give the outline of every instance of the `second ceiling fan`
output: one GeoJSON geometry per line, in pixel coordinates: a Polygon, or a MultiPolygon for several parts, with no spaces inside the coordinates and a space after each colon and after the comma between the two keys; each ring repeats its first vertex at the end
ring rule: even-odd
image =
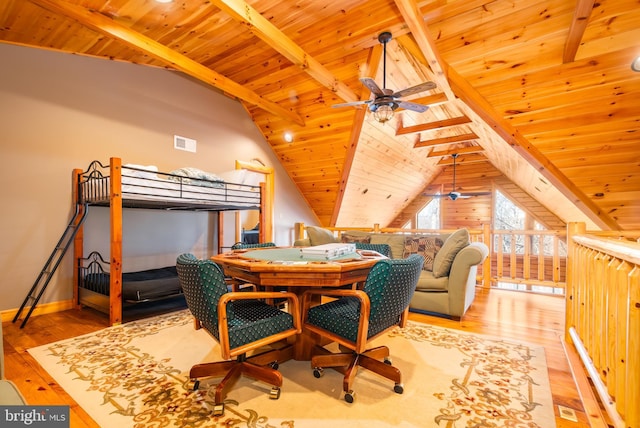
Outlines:
{"type": "Polygon", "coordinates": [[[332,105],[333,108],[340,107],[355,106],[365,104],[369,104],[369,110],[380,117],[375,117],[379,122],[385,122],[393,116],[393,112],[399,107],[409,110],[421,113],[426,111],[429,107],[425,105],[399,100],[401,98],[436,88],[436,84],[430,81],[425,82],[396,92],[386,88],[386,46],[393,36],[390,32],[383,32],[378,37],[378,41],[383,44],[384,48],[383,71],[383,88],[379,87],[373,78],[367,77],[360,78],[360,80],[374,95],[373,99],[332,105]],[[383,120],[380,118],[387,118],[383,120]]]}
{"type": "Polygon", "coordinates": [[[448,193],[440,194],[430,194],[424,193],[421,195],[436,198],[443,198],[447,197],[454,201],[460,198],[465,199],[475,196],[480,196],[491,195],[491,192],[469,192],[461,193],[456,191],[456,160],[460,154],[455,153],[451,155],[453,159],[453,176],[452,191],[448,193]]]}

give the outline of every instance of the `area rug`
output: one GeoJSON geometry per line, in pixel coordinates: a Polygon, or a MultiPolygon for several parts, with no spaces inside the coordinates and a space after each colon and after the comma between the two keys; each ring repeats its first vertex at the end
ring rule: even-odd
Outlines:
{"type": "Polygon", "coordinates": [[[187,372],[193,364],[221,359],[217,343],[202,329],[196,331],[187,310],[112,327],[90,334],[28,350],[43,367],[78,403],[102,427],[303,427],[556,427],[544,353],[544,349],[473,334],[411,322],[405,329],[396,329],[377,339],[375,343],[389,345],[394,364],[403,372],[404,394],[394,393],[392,382],[361,368],[354,383],[355,401],[349,404],[342,397],[342,375],[328,368],[322,378],[315,378],[309,362],[287,361],[279,366],[284,378],[280,399],[269,400],[269,385],[242,377],[226,398],[224,417],[212,417],[213,398],[207,392],[216,379],[202,381],[199,390],[194,392],[187,372]]]}

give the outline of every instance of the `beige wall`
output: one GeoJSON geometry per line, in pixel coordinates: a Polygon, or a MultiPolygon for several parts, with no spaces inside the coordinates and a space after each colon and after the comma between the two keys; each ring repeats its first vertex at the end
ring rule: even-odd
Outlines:
{"type": "MultiPolygon", "coordinates": [[[[240,104],[204,85],[171,71],[28,48],[0,44],[0,131],[2,220],[0,224],[0,311],[18,308],[71,218],[71,170],[85,167],[95,158],[107,164],[109,157],[122,157],[123,163],[152,164],[166,171],[190,165],[213,173],[233,170],[235,159],[249,161],[256,157],[275,169],[275,242],[280,245],[291,245],[293,235],[292,226],[297,220],[315,224],[315,217],[240,104]],[[197,153],[178,151],[173,148],[173,134],[198,140],[197,153]]],[[[176,213],[145,210],[125,210],[123,236],[124,272],[173,264],[178,253],[189,250],[203,257],[213,252],[215,215],[200,213],[176,213]]],[[[108,254],[108,216],[106,208],[92,208],[86,223],[85,252],[100,250],[108,254]]],[[[63,301],[72,297],[71,253],[68,252],[41,302],[63,301]]]]}

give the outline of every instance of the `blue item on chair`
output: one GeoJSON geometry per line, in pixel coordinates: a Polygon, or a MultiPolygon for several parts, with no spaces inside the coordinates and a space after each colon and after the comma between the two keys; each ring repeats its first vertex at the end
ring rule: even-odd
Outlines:
{"type": "Polygon", "coordinates": [[[415,254],[405,259],[387,259],[378,261],[371,270],[362,290],[308,290],[303,295],[302,308],[304,316],[303,328],[338,343],[342,349],[348,348],[347,352],[334,354],[324,348],[317,347],[311,362],[316,377],[320,377],[324,367],[335,367],[345,374],[343,384],[346,402],[353,402],[354,396],[352,385],[359,365],[395,382],[394,392],[403,393],[400,370],[390,365],[389,350],[385,345],[371,349],[366,349],[367,343],[391,328],[402,324],[415,289],[424,261],[421,256],[415,254]],[[312,296],[320,294],[338,299],[311,308],[312,296]]]}
{"type": "Polygon", "coordinates": [[[222,271],[218,265],[209,260],[200,260],[191,254],[182,254],[177,259],[176,267],[188,307],[194,316],[197,324],[205,328],[220,345],[223,361],[194,365],[190,371],[190,378],[195,381],[194,390],[199,387],[199,378],[225,376],[215,388],[214,415],[218,416],[224,414],[224,399],[231,386],[241,374],[248,374],[250,377],[273,385],[270,398],[279,399],[282,376],[277,370],[278,363],[291,358],[291,344],[248,357],[247,353],[300,333],[299,306],[297,297],[292,293],[260,292],[229,292],[222,271]],[[290,314],[265,303],[261,299],[271,299],[277,297],[287,298],[290,314]]]}

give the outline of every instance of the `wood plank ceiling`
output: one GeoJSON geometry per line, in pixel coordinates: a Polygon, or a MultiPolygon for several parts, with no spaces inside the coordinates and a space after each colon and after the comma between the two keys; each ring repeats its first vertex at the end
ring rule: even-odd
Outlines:
{"type": "Polygon", "coordinates": [[[347,225],[396,224],[410,208],[426,203],[425,190],[448,193],[452,153],[459,153],[457,174],[460,192],[490,190],[506,180],[563,221],[586,221],[589,227],[608,229],[640,229],[640,73],[631,70],[631,63],[640,53],[640,0],[632,0],[386,0],[296,1],[254,0],[174,1],[165,5],[149,0],[4,0],[0,5],[0,41],[178,70],[241,102],[323,225],[347,225]],[[431,106],[425,114],[398,109],[393,119],[381,125],[366,108],[331,108],[333,104],[369,99],[371,94],[358,79],[367,75],[395,91],[430,80],[438,87],[405,99],[431,106]],[[376,37],[385,30],[394,34],[387,46],[386,75],[383,50],[376,37]],[[284,141],[285,131],[293,134],[293,142],[284,141]]]}

